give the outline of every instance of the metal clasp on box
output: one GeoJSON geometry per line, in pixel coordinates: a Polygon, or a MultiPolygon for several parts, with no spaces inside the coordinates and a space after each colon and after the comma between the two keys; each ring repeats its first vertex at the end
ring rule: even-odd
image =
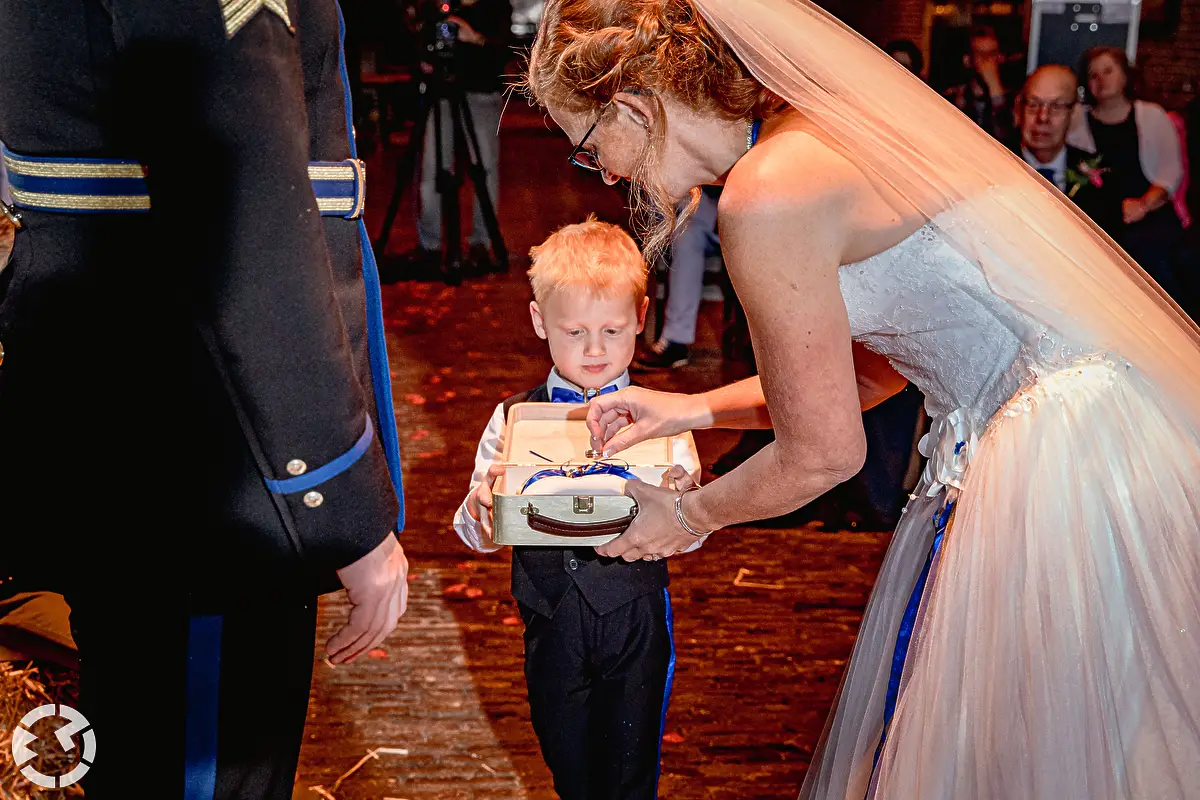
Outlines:
{"type": "Polygon", "coordinates": [[[530,502],[526,507],[520,509],[520,514],[528,516],[534,516],[540,513],[538,509],[530,502]]]}
{"type": "Polygon", "coordinates": [[[573,511],[577,514],[590,514],[594,513],[594,497],[590,496],[576,496],[573,500],[573,511]]]}

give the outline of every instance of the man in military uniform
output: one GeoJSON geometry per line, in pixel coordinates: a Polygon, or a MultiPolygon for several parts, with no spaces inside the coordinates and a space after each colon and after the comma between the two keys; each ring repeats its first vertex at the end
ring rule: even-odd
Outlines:
{"type": "Polygon", "coordinates": [[[392,632],[405,606],[407,564],[396,536],[403,520],[399,459],[376,271],[361,217],[364,180],[349,121],[340,11],[332,0],[0,0],[0,133],[13,203],[2,210],[17,226],[12,255],[0,275],[0,521],[4,575],[66,596],[81,663],[81,709],[94,729],[98,751],[82,782],[89,797],[290,798],[311,680],[317,595],[345,587],[352,609],[346,625],[324,646],[333,665],[358,656],[392,632]]]}

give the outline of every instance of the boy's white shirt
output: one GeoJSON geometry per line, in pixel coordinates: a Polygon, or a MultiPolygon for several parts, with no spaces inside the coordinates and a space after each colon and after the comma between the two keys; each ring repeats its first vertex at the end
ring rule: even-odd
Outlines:
{"type": "MultiPolygon", "coordinates": [[[[495,409],[478,445],[475,462],[475,466],[467,496],[456,512],[453,526],[460,539],[470,548],[479,552],[493,552],[500,549],[482,529],[481,524],[470,515],[467,507],[471,495],[485,479],[491,465],[502,460],[506,422],[504,404],[500,402],[495,409]]],[[[673,445],[674,464],[683,467],[698,484],[701,469],[685,439],[675,438],[673,445]]],[[[546,381],[547,392],[552,393],[554,388],[563,388],[582,393],[581,388],[561,377],[556,370],[552,369],[546,381]]],[[[627,370],[611,383],[619,389],[625,388],[631,384],[627,370]]],[[[689,546],[684,552],[692,552],[703,544],[705,536],[689,546]]]]}

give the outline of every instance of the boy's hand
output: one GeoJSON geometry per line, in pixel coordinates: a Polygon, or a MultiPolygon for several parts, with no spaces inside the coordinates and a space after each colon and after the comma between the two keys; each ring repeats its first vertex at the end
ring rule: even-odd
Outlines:
{"type": "Polygon", "coordinates": [[[504,466],[497,464],[492,464],[489,469],[484,481],[473,491],[467,505],[468,512],[476,521],[480,522],[482,531],[490,538],[492,534],[493,520],[492,521],[493,503],[492,487],[499,476],[503,474],[504,466]]]}
{"type": "Polygon", "coordinates": [[[679,491],[683,491],[697,484],[690,474],[681,465],[674,465],[666,472],[660,485],[663,488],[669,488],[679,491]]]}

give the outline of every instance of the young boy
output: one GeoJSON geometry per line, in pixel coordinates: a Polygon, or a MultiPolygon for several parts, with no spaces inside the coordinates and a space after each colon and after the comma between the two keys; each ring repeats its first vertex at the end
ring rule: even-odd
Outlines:
{"type": "MultiPolygon", "coordinates": [[[[532,721],[558,794],[564,800],[652,800],[656,799],[661,739],[674,665],[667,560],[626,562],[598,557],[593,546],[512,548],[512,591],[525,624],[525,671],[532,721]]],[[[492,486],[499,475],[507,410],[517,402],[586,402],[596,395],[629,386],[628,367],[645,320],[647,268],[635,244],[621,228],[589,218],[586,222],[562,228],[531,251],[533,299],[529,308],[535,333],[548,342],[554,366],[544,384],[499,403],[479,445],[470,492],[456,514],[454,528],[467,545],[482,553],[498,549],[491,537],[492,486]]],[[[699,466],[686,446],[674,452],[676,485],[678,489],[699,478],[699,466]]]]}

